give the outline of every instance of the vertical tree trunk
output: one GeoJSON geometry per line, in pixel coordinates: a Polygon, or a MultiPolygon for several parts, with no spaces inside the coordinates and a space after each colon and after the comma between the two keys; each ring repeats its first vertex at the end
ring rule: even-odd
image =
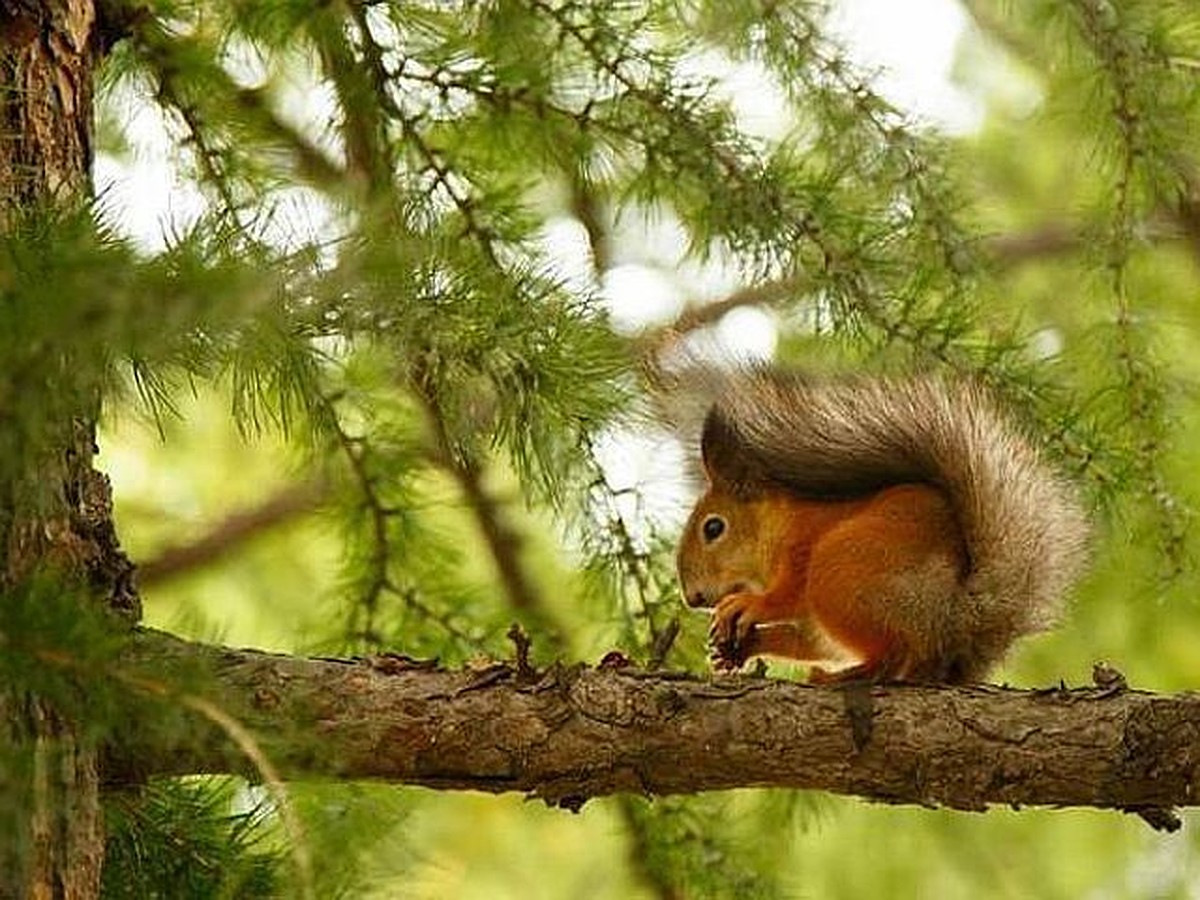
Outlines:
{"type": "Polygon", "coordinates": [[[0,214],[8,221],[13,212],[47,200],[76,197],[88,192],[90,183],[93,52],[96,12],[93,0],[0,0],[0,214]]]}
{"type": "MultiPolygon", "coordinates": [[[[61,203],[78,203],[90,193],[93,71],[99,56],[95,0],[0,0],[0,232],[13,229],[28,212],[61,203]]],[[[77,723],[67,721],[42,699],[2,685],[0,705],[0,802],[10,806],[0,820],[16,833],[0,835],[0,898],[92,898],[98,896],[104,841],[100,807],[97,752],[77,723]]],[[[51,485],[51,501],[36,512],[21,507],[17,485],[0,485],[0,588],[8,592],[47,560],[89,589],[96,599],[132,617],[139,612],[130,563],[117,546],[107,479],[92,468],[96,404],[90,404],[62,426],[63,443],[37,465],[38,478],[51,485]]]]}

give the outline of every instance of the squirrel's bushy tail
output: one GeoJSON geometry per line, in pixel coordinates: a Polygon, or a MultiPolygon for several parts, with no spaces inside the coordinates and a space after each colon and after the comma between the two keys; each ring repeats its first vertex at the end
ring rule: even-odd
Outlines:
{"type": "Polygon", "coordinates": [[[900,482],[926,482],[945,490],[959,519],[969,560],[961,601],[968,604],[980,664],[990,665],[1018,635],[1047,628],[1056,620],[1064,594],[1083,568],[1088,527],[1073,487],[1055,474],[1016,427],[999,414],[987,391],[976,385],[931,377],[824,380],[763,368],[731,377],[714,407],[707,426],[725,429],[738,448],[744,483],[781,487],[799,495],[817,498],[861,496],[900,482]]]}

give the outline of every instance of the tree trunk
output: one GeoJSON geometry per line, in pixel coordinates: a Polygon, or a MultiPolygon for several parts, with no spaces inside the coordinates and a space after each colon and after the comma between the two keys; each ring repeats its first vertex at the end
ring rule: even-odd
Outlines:
{"type": "MultiPolygon", "coordinates": [[[[77,205],[90,195],[93,71],[99,54],[94,0],[0,0],[0,233],[19,228],[28,217],[60,204],[77,205]]],[[[104,844],[100,806],[97,749],[44,699],[7,687],[0,697],[0,802],[7,807],[0,820],[12,834],[0,835],[0,897],[89,898],[98,896],[104,844]]],[[[30,493],[14,477],[0,487],[0,586],[9,594],[31,574],[51,568],[104,603],[136,619],[139,610],[130,564],[116,543],[107,478],[93,470],[95,402],[60,425],[61,441],[36,468],[38,480],[50,487],[37,506],[21,500],[30,493]]],[[[6,414],[0,406],[0,428],[6,414]]]]}

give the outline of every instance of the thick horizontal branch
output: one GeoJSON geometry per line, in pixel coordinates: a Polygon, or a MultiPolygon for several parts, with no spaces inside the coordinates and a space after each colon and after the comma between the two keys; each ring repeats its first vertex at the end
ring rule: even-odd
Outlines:
{"type": "Polygon", "coordinates": [[[521,792],[572,808],[591,797],[616,793],[675,794],[748,786],[818,789],[892,802],[982,811],[989,804],[1080,806],[1141,810],[1196,804],[1200,745],[1200,694],[1157,695],[1120,688],[1024,690],[987,686],[951,688],[880,686],[819,687],[741,676],[701,678],[628,669],[556,667],[537,673],[500,663],[483,669],[450,671],[416,665],[400,656],[348,661],[306,659],[187,643],[148,632],[137,639],[128,664],[128,683],[148,689],[204,668],[215,682],[175,701],[139,704],[109,755],[108,779],[116,782],[156,774],[254,771],[244,747],[212,718],[179,711],[209,703],[245,726],[282,778],[324,777],[385,780],[445,789],[521,792]]]}

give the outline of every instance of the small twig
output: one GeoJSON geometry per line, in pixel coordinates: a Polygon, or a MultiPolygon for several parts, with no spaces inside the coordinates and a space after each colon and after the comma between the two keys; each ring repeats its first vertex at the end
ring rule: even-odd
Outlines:
{"type": "Polygon", "coordinates": [[[652,644],[651,651],[647,666],[652,672],[662,668],[668,656],[681,629],[680,621],[678,616],[674,616],[655,637],[652,644]]]}
{"type": "Polygon", "coordinates": [[[279,116],[267,103],[263,89],[237,89],[232,83],[231,88],[240,107],[256,119],[265,134],[288,150],[295,157],[296,173],[316,187],[328,189],[344,184],[347,173],[339,164],[329,158],[323,150],[311,142],[305,134],[279,116]]]}
{"type": "Polygon", "coordinates": [[[421,158],[427,171],[432,172],[436,185],[440,185],[462,217],[466,234],[474,240],[489,263],[498,269],[503,269],[495,247],[493,231],[479,218],[479,206],[470,195],[459,190],[453,182],[456,177],[466,180],[465,176],[453,171],[444,160],[444,154],[430,144],[412,116],[405,113],[389,91],[393,80],[384,63],[381,49],[371,34],[363,6],[351,3],[351,11],[361,38],[365,67],[380,109],[399,125],[407,142],[421,158]]]}
{"type": "MultiPolygon", "coordinates": [[[[1088,227],[1065,221],[1046,223],[1029,230],[994,235],[983,239],[981,246],[985,259],[1001,269],[1012,268],[1027,262],[1086,249],[1089,245],[1088,227]]],[[[1180,240],[1185,236],[1169,215],[1153,214],[1133,227],[1139,238],[1151,244],[1180,240]]],[[[1186,228],[1185,210],[1180,209],[1178,217],[1186,228]]]]}
{"type": "Polygon", "coordinates": [[[177,112],[187,131],[187,143],[193,144],[197,164],[203,179],[214,187],[224,207],[223,213],[231,217],[237,212],[238,205],[221,159],[221,153],[209,140],[207,129],[197,105],[188,99],[180,92],[173,63],[162,58],[162,47],[150,48],[150,61],[157,67],[155,74],[158,79],[156,98],[164,107],[172,108],[177,112]]]}
{"type": "Polygon", "coordinates": [[[506,635],[514,645],[518,678],[524,681],[535,679],[538,675],[536,668],[531,665],[529,658],[532,641],[518,623],[513,623],[506,635]]]}

